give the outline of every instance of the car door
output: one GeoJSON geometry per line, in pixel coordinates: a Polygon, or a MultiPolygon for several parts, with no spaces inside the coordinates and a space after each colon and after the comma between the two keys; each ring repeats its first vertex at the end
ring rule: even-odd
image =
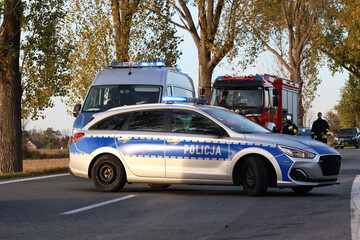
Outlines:
{"type": "Polygon", "coordinates": [[[229,142],[228,137],[220,137],[216,135],[207,133],[205,129],[217,126],[215,123],[206,117],[196,112],[191,111],[179,110],[171,110],[171,122],[170,133],[165,133],[165,148],[166,170],[166,177],[169,178],[196,179],[222,180],[227,179],[228,163],[229,165],[228,152],[229,142]]]}
{"type": "Polygon", "coordinates": [[[119,151],[132,173],[141,177],[165,177],[164,139],[163,126],[164,110],[153,110],[151,111],[139,111],[131,113],[125,126],[122,131],[118,132],[116,139],[116,144],[119,151]]]}

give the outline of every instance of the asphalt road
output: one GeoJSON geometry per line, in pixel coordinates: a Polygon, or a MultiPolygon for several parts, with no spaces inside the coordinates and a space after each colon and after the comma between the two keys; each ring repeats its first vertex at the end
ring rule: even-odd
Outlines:
{"type": "Polygon", "coordinates": [[[269,189],[267,196],[257,198],[249,197],[244,194],[241,187],[203,186],[173,186],[164,190],[154,190],[146,185],[126,185],[122,192],[106,193],[97,191],[91,180],[80,179],[67,175],[16,182],[0,182],[0,240],[7,239],[195,239],[341,239],[351,239],[351,217],[350,200],[352,183],[356,175],[360,175],[360,149],[342,149],[341,153],[343,158],[343,165],[339,185],[315,189],[305,196],[298,196],[288,189],[269,189]]]}

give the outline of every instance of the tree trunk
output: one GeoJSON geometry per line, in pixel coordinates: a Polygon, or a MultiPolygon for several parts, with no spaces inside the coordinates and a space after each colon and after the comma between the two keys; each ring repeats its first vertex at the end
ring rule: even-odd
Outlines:
{"type": "Polygon", "coordinates": [[[214,68],[214,67],[210,65],[211,56],[211,52],[209,50],[205,45],[205,43],[201,39],[198,49],[199,69],[199,83],[198,96],[200,96],[200,91],[199,93],[200,88],[205,90],[204,97],[205,98],[209,99],[210,95],[211,87],[212,75],[214,68]]]}
{"type": "Polygon", "coordinates": [[[11,0],[5,1],[4,10],[4,20],[0,29],[0,114],[0,173],[18,172],[22,170],[22,145],[21,122],[21,96],[22,92],[21,85],[21,78],[19,68],[20,38],[20,33],[21,29],[20,20],[22,16],[22,4],[20,0],[11,0]]]}
{"type": "Polygon", "coordinates": [[[116,49],[116,61],[120,61],[121,55],[120,56],[121,37],[121,26],[120,13],[120,9],[119,2],[116,0],[111,0],[111,11],[114,24],[115,34],[114,41],[116,49]]]}
{"type": "Polygon", "coordinates": [[[130,59],[129,53],[130,43],[130,33],[132,22],[132,18],[134,14],[139,3],[139,0],[135,0],[134,2],[121,0],[111,0],[111,4],[112,14],[114,24],[115,32],[115,39],[114,39],[116,50],[116,61],[123,62],[128,62],[130,59]]]}

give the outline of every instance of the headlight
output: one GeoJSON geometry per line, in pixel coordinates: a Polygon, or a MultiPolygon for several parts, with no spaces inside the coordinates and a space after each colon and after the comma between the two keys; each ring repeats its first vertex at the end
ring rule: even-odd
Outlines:
{"type": "Polygon", "coordinates": [[[335,136],[334,141],[338,141],[338,137],[336,137],[335,136]]]}
{"type": "Polygon", "coordinates": [[[291,157],[298,158],[303,158],[312,159],[317,155],[315,154],[302,150],[289,147],[285,146],[279,146],[278,144],[278,148],[285,154],[291,157]]]}

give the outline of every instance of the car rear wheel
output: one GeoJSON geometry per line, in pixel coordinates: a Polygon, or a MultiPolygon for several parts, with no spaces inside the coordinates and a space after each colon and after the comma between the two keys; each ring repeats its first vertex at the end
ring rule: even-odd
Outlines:
{"type": "Polygon", "coordinates": [[[262,159],[258,157],[254,156],[250,156],[245,159],[242,165],[241,170],[241,179],[244,191],[247,195],[252,196],[260,196],[265,194],[267,190],[269,182],[269,174],[266,165],[262,159]]]}
{"type": "Polygon", "coordinates": [[[300,194],[305,194],[309,192],[314,188],[310,186],[298,186],[296,187],[292,187],[292,189],[295,193],[300,194]]]}
{"type": "Polygon", "coordinates": [[[92,169],[92,179],[95,186],[102,191],[110,192],[117,191],[125,185],[126,181],[126,176],[124,168],[120,161],[116,157],[107,154],[102,156],[97,159],[92,169]]]}
{"type": "Polygon", "coordinates": [[[156,184],[148,184],[151,188],[156,189],[164,189],[169,187],[170,185],[156,184]]]}

